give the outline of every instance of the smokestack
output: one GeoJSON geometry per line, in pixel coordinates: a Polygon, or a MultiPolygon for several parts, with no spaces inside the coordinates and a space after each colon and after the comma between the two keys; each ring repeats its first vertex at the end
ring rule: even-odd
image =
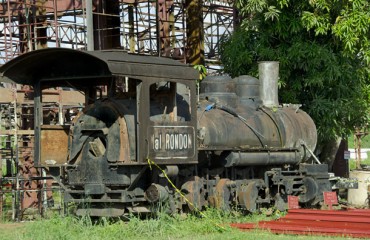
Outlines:
{"type": "Polygon", "coordinates": [[[279,106],[278,97],[278,89],[279,67],[279,62],[275,61],[265,61],[259,63],[259,68],[260,90],[260,95],[263,106],[270,107],[275,107],[279,106]]]}

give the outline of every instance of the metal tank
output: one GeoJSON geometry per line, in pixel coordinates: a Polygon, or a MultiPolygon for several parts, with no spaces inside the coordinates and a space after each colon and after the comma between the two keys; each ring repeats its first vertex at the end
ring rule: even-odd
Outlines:
{"type": "Polygon", "coordinates": [[[248,75],[243,75],[233,79],[235,83],[235,90],[236,94],[239,98],[240,102],[244,104],[254,104],[261,105],[262,102],[260,98],[260,84],[259,79],[253,77],[248,75]]]}
{"type": "MultiPolygon", "coordinates": [[[[277,87],[269,96],[261,94],[257,97],[256,82],[252,77],[247,78],[243,76],[247,81],[238,79],[234,80],[237,84],[241,82],[248,88],[247,82],[253,83],[252,90],[248,89],[244,91],[236,90],[238,97],[237,104],[233,107],[227,106],[209,99],[200,102],[200,106],[198,112],[198,128],[200,145],[200,149],[217,151],[222,152],[225,167],[237,166],[260,165],[287,164],[296,164],[306,160],[311,156],[308,150],[312,151],[316,148],[317,134],[316,127],[313,121],[308,114],[295,105],[289,105],[279,106],[277,100],[277,87]],[[255,99],[263,104],[263,106],[259,106],[249,101],[251,94],[255,99]]],[[[272,73],[260,73],[260,76],[265,76],[260,81],[260,92],[263,92],[265,87],[275,85],[265,81],[277,81],[278,78],[276,68],[276,62],[272,62],[274,67],[272,73]]],[[[270,67],[261,67],[262,71],[270,71],[272,65],[265,63],[261,63],[270,67]]],[[[206,92],[202,93],[212,96],[212,92],[206,92]]]]}
{"type": "Polygon", "coordinates": [[[217,102],[217,103],[233,107],[236,107],[237,99],[235,92],[235,84],[230,76],[208,76],[201,82],[200,89],[200,99],[204,100],[208,100],[212,102],[217,102]]]}

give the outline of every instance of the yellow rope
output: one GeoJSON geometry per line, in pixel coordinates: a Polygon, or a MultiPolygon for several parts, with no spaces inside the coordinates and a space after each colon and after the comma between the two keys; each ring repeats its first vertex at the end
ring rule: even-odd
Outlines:
{"type": "MultiPolygon", "coordinates": [[[[195,211],[205,218],[211,221],[214,221],[211,219],[194,205],[190,200],[186,198],[186,197],[175,185],[171,180],[163,169],[153,161],[151,159],[147,158],[148,164],[151,171],[152,169],[152,165],[153,165],[159,169],[163,174],[170,184],[175,190],[188,204],[192,206],[195,211]]],[[[212,222],[215,225],[222,230],[226,230],[224,227],[219,225],[219,224],[212,222]]]]}

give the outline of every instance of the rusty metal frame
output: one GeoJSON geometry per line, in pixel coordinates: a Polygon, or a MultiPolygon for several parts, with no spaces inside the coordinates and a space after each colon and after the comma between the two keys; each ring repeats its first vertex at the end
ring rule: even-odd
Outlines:
{"type": "MultiPolygon", "coordinates": [[[[171,57],[182,61],[196,64],[203,63],[205,58],[208,66],[219,65],[219,40],[233,31],[235,14],[232,3],[222,0],[201,1],[191,0],[164,0],[159,2],[151,0],[118,0],[114,1],[100,0],[93,0],[93,13],[95,28],[94,32],[96,49],[115,48],[119,47],[133,53],[171,57]],[[115,10],[109,13],[102,5],[114,6],[115,10]],[[111,21],[117,22],[112,24],[103,24],[111,21]],[[194,54],[193,47],[199,48],[194,54]],[[196,32],[204,30],[204,35],[196,32]],[[114,44],[110,45],[110,40],[114,40],[114,44]],[[119,31],[119,36],[114,36],[119,31]]],[[[87,41],[86,11],[83,1],[71,0],[62,1],[58,0],[40,1],[34,3],[30,1],[13,0],[0,3],[0,28],[4,34],[0,38],[0,47],[2,51],[0,58],[0,63],[4,63],[24,53],[39,48],[36,42],[42,42],[42,47],[67,47],[73,49],[86,49],[87,41]],[[30,8],[35,9],[44,9],[31,17],[26,21],[24,21],[30,8]]]]}
{"type": "Polygon", "coordinates": [[[221,39],[232,34],[235,26],[235,9],[231,2],[216,0],[210,0],[208,1],[204,1],[204,11],[203,15],[204,21],[204,44],[205,58],[210,64],[214,64],[216,65],[219,60],[220,52],[220,43],[221,39]]]}
{"type": "Polygon", "coordinates": [[[0,5],[0,28],[4,33],[0,38],[0,48],[2,48],[2,53],[0,56],[0,63],[4,63],[26,52],[37,49],[37,42],[43,41],[46,45],[60,47],[61,45],[76,49],[82,49],[86,47],[85,27],[81,19],[84,17],[82,9],[84,9],[80,1],[73,0],[65,1],[59,1],[55,0],[42,2],[38,1],[35,3],[28,1],[14,0],[16,1],[3,1],[0,5]],[[28,16],[33,8],[36,12],[42,8],[44,12],[40,11],[28,19],[28,16]],[[38,35],[36,31],[45,30],[44,34],[38,35]],[[72,16],[68,21],[60,16],[72,16]],[[44,19],[42,21],[36,18],[44,19]],[[27,19],[24,23],[23,19],[27,19]]]}

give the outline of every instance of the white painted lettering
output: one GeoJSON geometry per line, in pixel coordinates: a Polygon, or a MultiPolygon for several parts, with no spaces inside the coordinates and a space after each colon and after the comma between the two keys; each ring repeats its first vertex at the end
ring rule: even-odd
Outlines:
{"type": "Polygon", "coordinates": [[[183,141],[184,147],[184,149],[188,149],[188,137],[185,133],[183,136],[184,137],[183,141]]]}
{"type": "Polygon", "coordinates": [[[192,148],[192,138],[190,134],[188,134],[188,148],[192,148]]]}
{"type": "Polygon", "coordinates": [[[157,137],[154,141],[154,148],[155,150],[159,150],[159,140],[157,137]]]}
{"type": "Polygon", "coordinates": [[[179,134],[179,139],[178,137],[179,141],[179,149],[182,150],[183,148],[183,134],[179,134]]]}
{"type": "Polygon", "coordinates": [[[174,143],[175,141],[174,145],[174,149],[179,149],[179,134],[174,134],[174,143]]]}
{"type": "Polygon", "coordinates": [[[154,139],[153,144],[153,149],[156,150],[162,150],[160,149],[169,150],[182,150],[191,149],[192,147],[192,136],[191,134],[183,133],[166,133],[163,140],[164,144],[163,146],[162,143],[162,134],[159,135],[157,139],[153,136],[154,139]]]}
{"type": "Polygon", "coordinates": [[[173,150],[174,148],[174,134],[171,134],[170,137],[170,149],[173,150]]]}
{"type": "Polygon", "coordinates": [[[165,149],[170,149],[170,134],[166,134],[165,137],[165,149]]]}

